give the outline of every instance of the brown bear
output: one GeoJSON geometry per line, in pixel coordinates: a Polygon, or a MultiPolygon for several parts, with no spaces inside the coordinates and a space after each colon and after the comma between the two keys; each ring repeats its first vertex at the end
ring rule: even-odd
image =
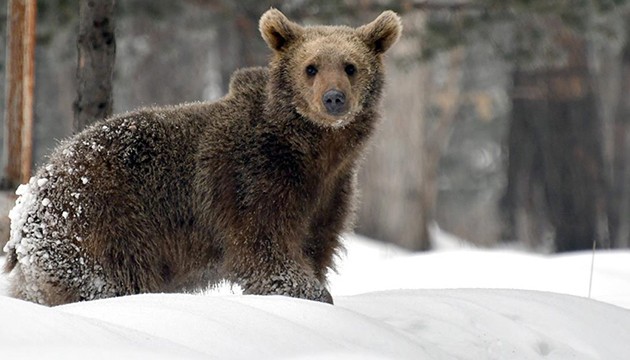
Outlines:
{"type": "Polygon", "coordinates": [[[246,294],[277,294],[333,303],[326,286],[326,273],[339,246],[339,236],[347,227],[352,214],[357,164],[379,116],[377,108],[384,81],[382,54],[397,41],[402,29],[398,15],[388,10],[372,22],[356,29],[343,26],[303,27],[288,20],[279,10],[271,9],[260,18],[260,31],[274,53],[268,68],[245,69],[234,73],[228,94],[216,102],[143,109],[113,117],[94,125],[61,144],[31,180],[16,191],[20,197],[11,213],[11,239],[5,248],[12,296],[49,305],[140,293],[194,291],[226,279],[240,285],[246,294]]]}

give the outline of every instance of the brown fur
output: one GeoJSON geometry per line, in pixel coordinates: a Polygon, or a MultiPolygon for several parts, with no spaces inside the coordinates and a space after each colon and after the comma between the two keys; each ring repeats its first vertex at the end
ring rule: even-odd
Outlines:
{"type": "Polygon", "coordinates": [[[352,213],[357,163],[378,116],[377,109],[383,82],[382,53],[398,39],[401,23],[393,12],[385,12],[375,21],[358,29],[324,26],[305,28],[287,20],[281,12],[271,9],[261,17],[260,32],[275,54],[268,68],[245,69],[234,74],[228,95],[215,103],[186,104],[175,107],[145,109],[124,114],[95,125],[62,144],[28,184],[12,214],[11,240],[6,247],[14,296],[49,305],[136,293],[190,291],[227,279],[239,283],[248,294],[277,294],[333,302],[324,286],[334,253],[339,247],[339,234],[347,228],[352,213]],[[332,115],[323,104],[323,94],[332,89],[345,93],[344,113],[332,115]],[[311,76],[304,70],[309,65],[317,67],[317,74],[311,76]],[[349,64],[356,67],[356,74],[346,71],[349,64]]]}

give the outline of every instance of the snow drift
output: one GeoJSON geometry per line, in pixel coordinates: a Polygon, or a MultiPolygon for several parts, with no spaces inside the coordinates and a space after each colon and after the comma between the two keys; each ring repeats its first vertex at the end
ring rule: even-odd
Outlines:
{"type": "Polygon", "coordinates": [[[194,359],[198,358],[241,359],[538,359],[627,359],[630,352],[630,311],[626,308],[630,303],[630,251],[597,252],[592,299],[586,298],[591,256],[585,253],[561,256],[543,256],[501,251],[456,250],[423,254],[410,254],[396,248],[353,237],[348,244],[348,251],[340,265],[340,273],[332,278],[331,286],[336,306],[283,297],[242,296],[228,288],[203,294],[152,294],[109,299],[48,308],[0,295],[0,345],[4,357],[15,359],[113,359],[194,359]]]}

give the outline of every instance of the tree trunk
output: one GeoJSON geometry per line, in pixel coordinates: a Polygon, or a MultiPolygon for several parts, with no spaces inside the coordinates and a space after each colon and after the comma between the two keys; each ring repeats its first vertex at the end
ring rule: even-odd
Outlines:
{"type": "Polygon", "coordinates": [[[522,82],[527,81],[529,74],[517,69],[513,73],[514,92],[512,94],[512,111],[510,127],[507,138],[508,154],[506,193],[500,204],[506,225],[502,238],[509,241],[517,239],[534,248],[544,245],[543,241],[552,231],[546,210],[542,167],[543,157],[540,141],[541,133],[546,130],[540,124],[544,124],[547,119],[532,111],[531,106],[541,101],[542,94],[535,94],[522,82]]]}
{"type": "Polygon", "coordinates": [[[36,13],[36,0],[10,0],[8,12],[8,45],[6,83],[6,99],[5,118],[6,124],[3,148],[3,153],[6,157],[3,161],[6,165],[5,185],[12,188],[21,183],[27,182],[31,174],[32,162],[32,144],[34,73],[36,13]]]}
{"type": "MultiPolygon", "coordinates": [[[[428,76],[426,67],[415,63],[405,72],[389,74],[384,97],[385,118],[377,129],[373,142],[359,175],[360,203],[358,217],[357,232],[375,239],[393,243],[411,250],[427,250],[430,246],[428,228],[431,215],[426,212],[421,197],[422,188],[425,184],[424,161],[425,97],[421,89],[425,88],[428,76]]],[[[407,44],[397,44],[394,54],[400,52],[407,44]]]]}
{"type": "Polygon", "coordinates": [[[461,99],[463,64],[466,52],[462,46],[449,51],[448,75],[442,87],[436,94],[429,95],[430,103],[434,104],[439,114],[429,127],[429,121],[424,120],[424,144],[422,166],[423,177],[421,182],[419,199],[422,210],[419,216],[419,222],[422,227],[418,239],[417,250],[429,250],[431,247],[429,227],[436,221],[436,211],[439,193],[438,178],[443,155],[445,150],[449,145],[461,99]]]}
{"type": "Polygon", "coordinates": [[[628,154],[630,137],[630,99],[628,95],[630,91],[630,42],[627,42],[622,57],[620,92],[620,97],[613,124],[612,153],[610,185],[608,193],[608,201],[609,227],[611,246],[617,248],[630,248],[630,155],[628,154]]]}
{"type": "Polygon", "coordinates": [[[112,114],[112,79],[114,67],[116,46],[114,31],[114,0],[80,0],[80,9],[79,32],[77,45],[78,51],[77,84],[78,93],[74,106],[74,131],[79,132],[88,125],[98,120],[106,118],[112,114]]]}
{"type": "MultiPolygon", "coordinates": [[[[465,55],[464,48],[456,48],[448,54],[448,75],[444,84],[437,93],[427,92],[431,85],[431,65],[416,63],[408,67],[408,72],[393,72],[388,75],[387,88],[384,93],[385,120],[377,129],[373,146],[360,173],[361,202],[357,231],[362,234],[399,245],[412,250],[421,251],[431,249],[429,228],[435,219],[438,196],[438,174],[443,153],[448,144],[461,98],[462,65],[465,55]],[[432,117],[426,115],[429,104],[438,110],[439,115],[432,117]]],[[[402,39],[392,51],[392,58],[420,52],[418,40],[410,37],[402,39]]],[[[411,32],[422,28],[425,14],[418,12],[403,17],[404,27],[411,32]]]]}
{"type": "Polygon", "coordinates": [[[227,92],[231,76],[235,70],[242,68],[254,66],[267,66],[270,51],[262,40],[258,27],[259,18],[263,12],[269,8],[270,4],[252,0],[248,1],[228,2],[224,4],[222,10],[224,17],[219,26],[219,39],[218,43],[221,62],[220,63],[221,85],[223,91],[227,92]]]}
{"type": "MultiPolygon", "coordinates": [[[[536,218],[526,219],[531,224],[529,228],[545,228],[545,213],[555,234],[554,244],[556,251],[566,251],[590,249],[595,240],[603,241],[605,237],[606,209],[602,139],[602,120],[596,109],[596,102],[587,62],[586,40],[564,29],[556,27],[558,39],[557,43],[567,54],[567,60],[560,66],[531,70],[517,67],[514,75],[513,118],[509,153],[508,188],[504,203],[508,207],[513,228],[519,228],[518,215],[524,209],[536,218]],[[543,198],[535,195],[542,192],[543,198]]],[[[538,236],[545,232],[541,232],[532,234],[538,236]]]]}

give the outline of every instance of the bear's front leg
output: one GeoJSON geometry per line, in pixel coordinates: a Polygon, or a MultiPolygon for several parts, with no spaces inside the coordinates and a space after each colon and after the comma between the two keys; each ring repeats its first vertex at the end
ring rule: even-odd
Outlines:
{"type": "MultiPolygon", "coordinates": [[[[245,138],[251,142],[236,147],[212,148],[203,151],[207,158],[202,158],[198,168],[213,170],[199,172],[196,188],[207,190],[198,192],[197,222],[201,227],[201,231],[217,242],[222,251],[222,263],[220,267],[223,277],[240,285],[246,294],[269,295],[282,295],[332,303],[332,298],[322,282],[317,277],[312,262],[304,254],[303,246],[308,234],[321,183],[317,170],[307,164],[306,154],[270,129],[245,138]]],[[[207,144],[213,144],[220,140],[208,139],[207,144]]]]}
{"type": "Polygon", "coordinates": [[[225,255],[224,269],[228,278],[242,287],[245,294],[262,295],[282,295],[329,303],[333,303],[332,297],[325,287],[323,283],[318,280],[312,267],[302,254],[300,241],[296,241],[282,230],[287,228],[276,228],[272,231],[255,231],[247,235],[242,231],[229,242],[225,255]]]}
{"type": "MultiPolygon", "coordinates": [[[[323,302],[333,304],[333,300],[331,295],[321,282],[316,278],[310,269],[305,269],[303,265],[298,265],[294,260],[286,260],[271,266],[266,266],[262,269],[253,269],[241,275],[237,281],[242,288],[245,294],[260,295],[281,295],[323,302]]],[[[276,261],[271,261],[271,263],[276,263],[276,261]]]]}

